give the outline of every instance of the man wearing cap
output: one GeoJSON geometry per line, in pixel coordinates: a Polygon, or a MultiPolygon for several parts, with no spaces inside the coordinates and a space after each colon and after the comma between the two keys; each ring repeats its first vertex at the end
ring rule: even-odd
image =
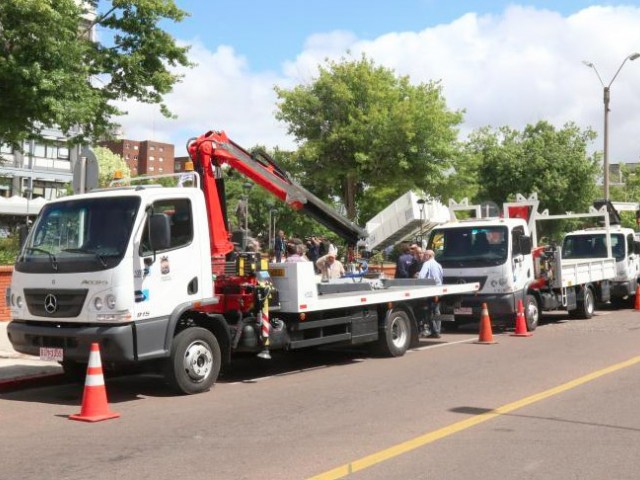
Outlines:
{"type": "Polygon", "coordinates": [[[320,271],[322,277],[322,281],[327,281],[331,279],[339,278],[345,275],[345,271],[341,262],[337,258],[337,250],[335,247],[331,247],[326,255],[322,256],[316,261],[316,265],[320,271]]]}

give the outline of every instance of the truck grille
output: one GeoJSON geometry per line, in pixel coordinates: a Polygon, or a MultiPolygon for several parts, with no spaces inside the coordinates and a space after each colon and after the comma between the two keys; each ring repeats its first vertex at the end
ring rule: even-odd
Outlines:
{"type": "Polygon", "coordinates": [[[482,290],[487,279],[487,276],[449,276],[445,275],[443,279],[443,284],[455,284],[470,283],[474,283],[478,282],[480,285],[480,290],[482,290]]]}
{"type": "Polygon", "coordinates": [[[25,299],[30,314],[37,316],[49,318],[65,318],[77,317],[80,313],[84,304],[88,292],[86,289],[66,290],[30,289],[25,289],[25,299]]]}

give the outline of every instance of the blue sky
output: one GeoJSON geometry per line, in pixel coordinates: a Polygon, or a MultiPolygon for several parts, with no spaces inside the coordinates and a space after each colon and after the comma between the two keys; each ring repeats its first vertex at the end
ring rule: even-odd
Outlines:
{"type": "MultiPolygon", "coordinates": [[[[191,45],[190,56],[199,66],[183,71],[184,79],[165,100],[178,119],[164,120],[156,107],[129,102],[123,105],[129,114],[120,119],[125,137],[138,140],[151,139],[175,143],[178,156],[184,154],[185,141],[210,129],[225,130],[239,145],[295,148],[296,142],[274,116],[277,100],[273,86],[287,88],[312,81],[324,59],[358,58],[364,53],[377,64],[409,76],[412,82],[440,81],[449,109],[464,110],[464,122],[460,127],[460,139],[482,126],[521,128],[545,119],[560,128],[569,121],[593,129],[600,135],[590,148],[601,151],[603,122],[602,86],[594,71],[583,64],[582,60],[592,61],[606,84],[627,56],[640,50],[640,0],[623,2],[553,1],[467,1],[399,0],[392,2],[353,0],[296,1],[292,0],[236,0],[229,2],[197,0],[176,0],[176,4],[191,15],[180,24],[166,23],[165,28],[181,43],[191,45]]],[[[640,161],[640,72],[640,60],[627,62],[612,86],[609,139],[611,163],[640,161]]]]}
{"type": "MultiPolygon", "coordinates": [[[[192,15],[186,21],[168,27],[175,35],[185,38],[197,38],[210,47],[223,44],[232,46],[237,53],[248,58],[252,70],[277,69],[283,61],[293,58],[304,46],[306,40],[311,34],[341,30],[350,32],[358,38],[371,40],[390,32],[419,31],[425,28],[447,23],[469,12],[484,14],[500,14],[507,5],[519,3],[509,1],[413,0],[379,1],[371,0],[236,0],[225,2],[202,0],[177,0],[176,5],[192,15]]],[[[593,4],[605,4],[614,2],[595,2],[571,0],[524,2],[542,9],[549,9],[566,15],[593,4]]]]}

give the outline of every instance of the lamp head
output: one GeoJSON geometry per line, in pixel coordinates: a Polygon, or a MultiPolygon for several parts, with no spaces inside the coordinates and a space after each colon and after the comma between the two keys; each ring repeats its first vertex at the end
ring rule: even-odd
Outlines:
{"type": "Polygon", "coordinates": [[[640,53],[636,52],[635,52],[630,55],[629,55],[628,59],[632,61],[640,57],[640,53]]]}

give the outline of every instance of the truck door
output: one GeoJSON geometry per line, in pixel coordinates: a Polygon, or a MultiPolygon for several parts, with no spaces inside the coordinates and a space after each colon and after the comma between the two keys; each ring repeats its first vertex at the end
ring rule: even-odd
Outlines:
{"type": "Polygon", "coordinates": [[[524,226],[515,226],[511,232],[511,259],[513,274],[514,291],[517,292],[522,291],[532,278],[532,273],[531,252],[523,252],[520,247],[520,238],[525,235],[524,226]]]}
{"type": "Polygon", "coordinates": [[[152,204],[153,213],[162,213],[168,216],[170,221],[170,248],[154,252],[150,247],[148,231],[148,224],[143,227],[137,252],[134,256],[135,319],[155,318],[168,316],[176,306],[199,295],[202,283],[199,253],[199,245],[194,236],[193,209],[189,198],[159,199],[152,204]]]}

